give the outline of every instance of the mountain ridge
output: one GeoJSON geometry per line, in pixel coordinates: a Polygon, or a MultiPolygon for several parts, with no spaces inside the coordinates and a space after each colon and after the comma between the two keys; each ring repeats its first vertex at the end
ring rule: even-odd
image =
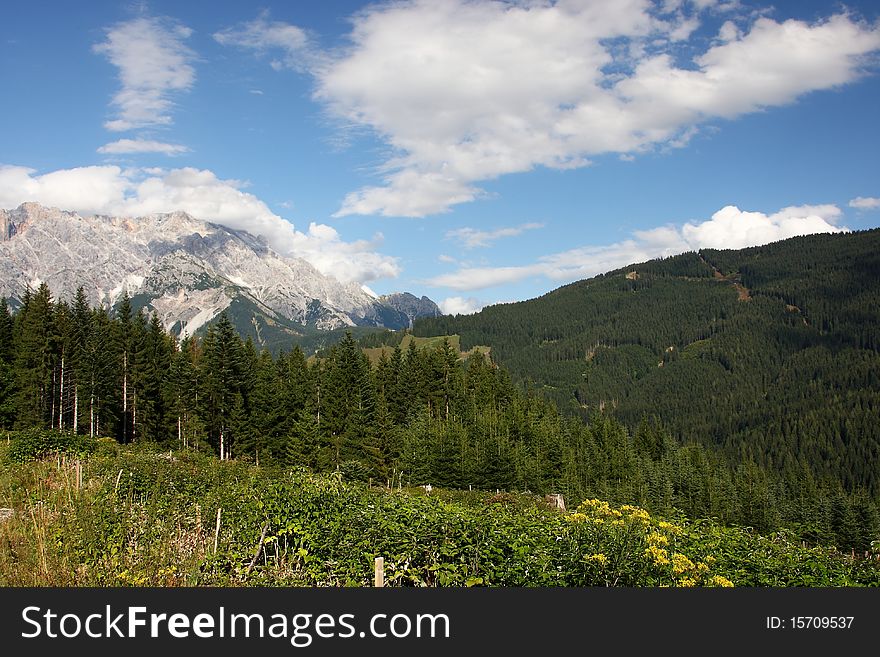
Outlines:
{"type": "Polygon", "coordinates": [[[460,334],[462,350],[488,344],[496,361],[510,372],[514,380],[556,401],[560,408],[574,415],[611,414],[634,428],[646,419],[659,418],[678,440],[717,446],[735,460],[771,467],[803,463],[817,478],[834,477],[853,490],[880,491],[880,323],[880,229],[846,233],[802,236],[741,250],[703,250],[635,264],[564,286],[535,299],[487,307],[477,314],[416,320],[414,336],[460,334]]]}
{"type": "Polygon", "coordinates": [[[344,283],[321,273],[305,259],[283,256],[272,250],[263,238],[195,217],[183,211],[128,217],[86,215],[27,202],[11,210],[0,210],[0,296],[20,301],[26,290],[46,281],[54,295],[71,298],[81,284],[91,305],[112,308],[125,293],[137,301],[135,306],[156,312],[166,329],[180,335],[193,335],[236,301],[248,307],[257,321],[275,324],[292,337],[307,330],[328,331],[345,327],[368,326],[392,328],[407,328],[419,312],[440,312],[431,300],[409,313],[397,308],[397,297],[389,295],[386,302],[367,293],[357,283],[344,283]]]}

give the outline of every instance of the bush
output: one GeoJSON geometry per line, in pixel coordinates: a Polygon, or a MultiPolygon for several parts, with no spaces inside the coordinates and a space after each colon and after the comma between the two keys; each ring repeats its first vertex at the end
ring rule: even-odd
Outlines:
{"type": "Polygon", "coordinates": [[[56,454],[70,454],[78,456],[83,456],[94,451],[98,442],[86,436],[80,436],[69,432],[41,429],[29,429],[29,430],[11,433],[12,438],[6,456],[9,461],[20,463],[37,460],[56,454]]]}

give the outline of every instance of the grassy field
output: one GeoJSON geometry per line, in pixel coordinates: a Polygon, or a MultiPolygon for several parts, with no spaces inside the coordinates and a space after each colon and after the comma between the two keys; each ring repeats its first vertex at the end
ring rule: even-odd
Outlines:
{"type": "Polygon", "coordinates": [[[26,432],[0,444],[0,507],[9,510],[0,515],[0,586],[370,586],[374,557],[383,556],[388,586],[877,586],[880,580],[877,556],[855,557],[822,547],[801,545],[783,532],[763,537],[746,528],[721,527],[708,520],[654,517],[636,506],[614,507],[600,500],[589,500],[567,513],[549,508],[540,497],[526,494],[410,488],[388,489],[343,480],[338,473],[316,474],[300,468],[255,466],[246,462],[220,462],[207,453],[160,451],[154,446],[120,446],[110,439],[72,439],[49,432],[26,432]]]}
{"type": "MultiPolygon", "coordinates": [[[[444,338],[448,339],[450,345],[459,355],[459,360],[465,360],[475,353],[481,353],[488,358],[491,358],[491,347],[479,345],[470,350],[462,352],[460,346],[460,335],[422,337],[418,337],[408,334],[403,337],[400,347],[405,352],[409,347],[409,343],[414,341],[417,348],[422,349],[426,348],[433,349],[441,345],[444,338]]],[[[380,359],[383,353],[390,358],[394,350],[394,347],[384,346],[383,347],[367,348],[363,350],[370,360],[371,364],[375,366],[380,359]]]]}

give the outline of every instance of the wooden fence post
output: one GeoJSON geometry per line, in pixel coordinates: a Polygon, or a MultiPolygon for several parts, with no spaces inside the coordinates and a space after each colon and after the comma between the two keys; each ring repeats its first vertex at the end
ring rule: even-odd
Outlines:
{"type": "Polygon", "coordinates": [[[374,587],[384,587],[384,557],[376,557],[374,563],[374,587]]]}
{"type": "Polygon", "coordinates": [[[216,555],[218,548],[218,544],[219,536],[221,521],[221,509],[222,508],[218,507],[215,531],[213,551],[216,555]]]}

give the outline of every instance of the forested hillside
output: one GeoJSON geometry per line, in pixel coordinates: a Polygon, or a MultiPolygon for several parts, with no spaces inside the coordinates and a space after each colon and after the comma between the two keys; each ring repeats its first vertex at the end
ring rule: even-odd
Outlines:
{"type": "Polygon", "coordinates": [[[131,312],[125,300],[117,317],[89,308],[81,294],[71,304],[53,301],[43,285],[13,317],[0,304],[0,421],[3,427],[37,431],[53,429],[91,436],[108,436],[121,443],[137,443],[210,452],[223,460],[238,459],[267,464],[300,465],[318,471],[339,471],[346,479],[390,485],[429,484],[452,488],[563,493],[571,504],[590,498],[643,505],[653,511],[706,517],[767,531],[786,525],[804,540],[863,550],[879,535],[876,499],[859,489],[846,490],[832,477],[817,477],[805,462],[780,468],[764,467],[754,458],[732,459],[700,444],[682,446],[653,422],[641,422],[630,431],[610,415],[596,412],[586,419],[561,415],[551,401],[519,391],[505,371],[477,351],[464,362],[446,339],[419,350],[414,339],[378,358],[375,367],[350,334],[318,359],[308,360],[298,347],[276,357],[241,339],[226,316],[201,339],[186,339],[178,345],[155,318],[131,312]]]}
{"type": "Polygon", "coordinates": [[[494,359],[510,371],[513,380],[558,402],[565,412],[587,416],[600,409],[633,428],[645,417],[656,418],[680,441],[720,447],[728,460],[737,463],[753,462],[779,472],[812,472],[812,476],[841,482],[850,491],[865,489],[875,498],[880,490],[880,230],[843,234],[806,236],[745,250],[705,250],[632,266],[566,286],[534,300],[488,307],[478,314],[417,321],[415,335],[460,334],[462,349],[489,344],[494,359]]]}

